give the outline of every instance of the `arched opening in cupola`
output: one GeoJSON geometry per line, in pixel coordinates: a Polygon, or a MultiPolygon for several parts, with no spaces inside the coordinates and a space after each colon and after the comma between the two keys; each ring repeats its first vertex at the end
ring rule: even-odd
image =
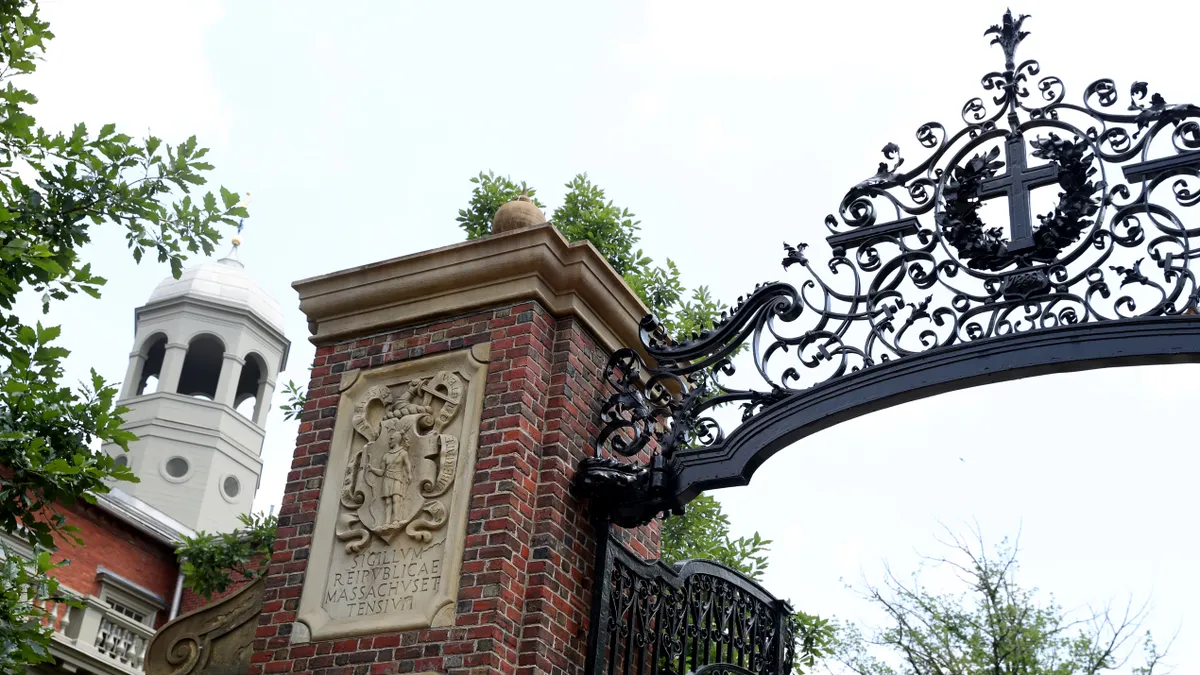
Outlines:
{"type": "Polygon", "coordinates": [[[142,349],[143,363],[139,374],[136,395],[144,395],[156,392],[164,360],[166,344],[168,340],[166,335],[160,333],[153,336],[144,343],[142,349]]]}
{"type": "Polygon", "coordinates": [[[262,357],[252,352],[246,355],[237,386],[234,403],[235,410],[244,417],[252,421],[258,419],[261,403],[259,399],[262,384],[267,374],[266,364],[262,357]]]}
{"type": "Polygon", "coordinates": [[[184,361],[177,391],[181,394],[211,400],[215,399],[225,349],[223,343],[213,335],[200,335],[191,340],[184,361]]]}

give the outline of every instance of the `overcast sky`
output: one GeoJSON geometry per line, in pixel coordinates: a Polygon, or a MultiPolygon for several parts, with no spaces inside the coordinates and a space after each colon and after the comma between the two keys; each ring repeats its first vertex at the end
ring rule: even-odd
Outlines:
{"type": "MultiPolygon", "coordinates": [[[[642,220],[644,250],[653,257],[676,260],[688,285],[705,284],[727,301],[765,280],[789,278],[778,265],[781,241],[809,241],[811,258],[826,257],[823,221],[848,187],[874,172],[882,145],[893,140],[915,155],[914,130],[936,119],[955,129],[962,102],[978,94],[981,75],[1002,66],[1001,53],[981,36],[1003,13],[1004,2],[605,3],[601,12],[576,3],[240,2],[45,0],[56,39],[30,88],[41,97],[38,121],[52,129],[83,121],[177,141],[193,133],[212,151],[216,182],[254,195],[241,254],[249,271],[284,307],[292,350],[286,379],[304,380],[313,350],[290,283],[297,279],[461,241],[454,217],[470,193],[469,177],[485,168],[531,182],[552,210],[573,173],[584,171],[642,220]]],[[[878,580],[885,558],[900,572],[913,568],[917,553],[936,553],[939,522],[960,530],[975,519],[991,540],[1023,530],[1023,578],[1072,608],[1109,601],[1153,600],[1152,629],[1162,637],[1181,631],[1171,659],[1183,673],[1200,667],[1200,586],[1197,582],[1196,422],[1200,367],[1172,366],[1054,376],[970,390],[893,408],[823,432],[772,458],[748,488],[720,492],[739,534],[757,529],[774,543],[766,585],[807,611],[850,618],[874,618],[844,583],[878,580]]],[[[1073,98],[1094,78],[1113,77],[1123,93],[1133,80],[1147,80],[1170,101],[1196,100],[1194,3],[1031,3],[1013,10],[1033,14],[1019,57],[1040,59],[1045,72],[1063,77],[1073,98]]],[[[132,340],[133,312],[169,270],[153,263],[131,267],[120,236],[111,231],[89,248],[109,284],[102,301],[73,300],[58,310],[73,377],[93,366],[113,381],[123,377],[132,340]]],[[[258,508],[279,504],[296,431],[276,413],[270,419],[258,508]]]]}

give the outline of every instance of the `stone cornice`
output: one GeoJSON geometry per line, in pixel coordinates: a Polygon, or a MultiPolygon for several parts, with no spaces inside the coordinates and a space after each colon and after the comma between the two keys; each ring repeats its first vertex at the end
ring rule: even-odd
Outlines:
{"type": "Polygon", "coordinates": [[[308,319],[312,343],[323,344],[485,309],[523,301],[537,301],[555,316],[575,316],[587,327],[605,349],[639,345],[638,322],[648,309],[591,244],[585,242],[569,243],[551,224],[547,224],[493,236],[293,282],[300,298],[300,308],[308,319]]]}

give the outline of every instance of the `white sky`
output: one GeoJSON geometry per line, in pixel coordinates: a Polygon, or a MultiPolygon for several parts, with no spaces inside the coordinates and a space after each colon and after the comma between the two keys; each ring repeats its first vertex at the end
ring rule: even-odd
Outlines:
{"type": "MultiPolygon", "coordinates": [[[[882,145],[895,140],[916,161],[915,127],[935,119],[955,129],[961,104],[980,92],[979,77],[1003,64],[980,34],[1002,14],[1005,3],[799,3],[619,2],[594,11],[575,3],[121,2],[46,0],[56,39],[31,88],[42,98],[38,120],[51,129],[82,120],[95,127],[110,121],[132,135],[148,130],[173,142],[195,132],[217,166],[214,182],[255,194],[241,255],[249,270],[284,306],[293,347],[287,377],[304,381],[312,350],[290,281],[461,240],[453,217],[469,195],[468,177],[486,168],[529,181],[552,209],[573,173],[583,171],[642,219],[645,251],[677,261],[688,284],[709,284],[718,297],[730,300],[760,281],[782,278],[780,241],[809,241],[811,258],[825,257],[823,220],[851,185],[874,172],[882,145]]],[[[914,567],[915,551],[934,552],[939,521],[960,528],[974,518],[993,540],[1023,528],[1025,582],[1053,592],[1067,608],[1132,597],[1154,600],[1152,627],[1161,637],[1182,630],[1171,659],[1182,673],[1200,668],[1200,588],[1192,571],[1198,554],[1195,440],[1200,367],[1180,366],[1090,372],[990,386],[901,406],[830,429],[771,459],[750,488],[720,492],[739,534],[756,529],[775,542],[766,585],[807,611],[852,618],[872,616],[841,581],[878,580],[884,558],[900,571],[914,567]]],[[[1034,3],[1013,8],[1033,15],[1019,57],[1040,59],[1044,72],[1063,77],[1073,98],[1094,78],[1113,77],[1122,93],[1139,78],[1173,102],[1200,99],[1194,71],[1192,2],[1034,3]]],[[[132,311],[169,270],[157,264],[130,265],[120,237],[110,231],[90,249],[110,282],[102,301],[71,300],[51,318],[64,324],[72,377],[93,366],[113,381],[123,377],[132,338],[132,311]]],[[[270,422],[258,508],[279,503],[296,433],[276,412],[270,422]]]]}

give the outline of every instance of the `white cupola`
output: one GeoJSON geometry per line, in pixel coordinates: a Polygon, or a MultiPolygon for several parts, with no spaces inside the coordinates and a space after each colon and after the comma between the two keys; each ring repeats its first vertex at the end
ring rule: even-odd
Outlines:
{"type": "Polygon", "coordinates": [[[261,454],[267,418],[278,375],[285,367],[290,344],[283,334],[283,317],[278,303],[250,278],[237,255],[238,239],[227,257],[183,270],[179,279],[166,278],[153,290],[146,304],[135,311],[135,338],[119,402],[127,408],[125,428],[138,436],[127,455],[114,447],[110,452],[127,462],[141,482],[119,487],[193,529],[223,532],[238,528],[238,515],[250,512],[262,468],[261,454]]]}

